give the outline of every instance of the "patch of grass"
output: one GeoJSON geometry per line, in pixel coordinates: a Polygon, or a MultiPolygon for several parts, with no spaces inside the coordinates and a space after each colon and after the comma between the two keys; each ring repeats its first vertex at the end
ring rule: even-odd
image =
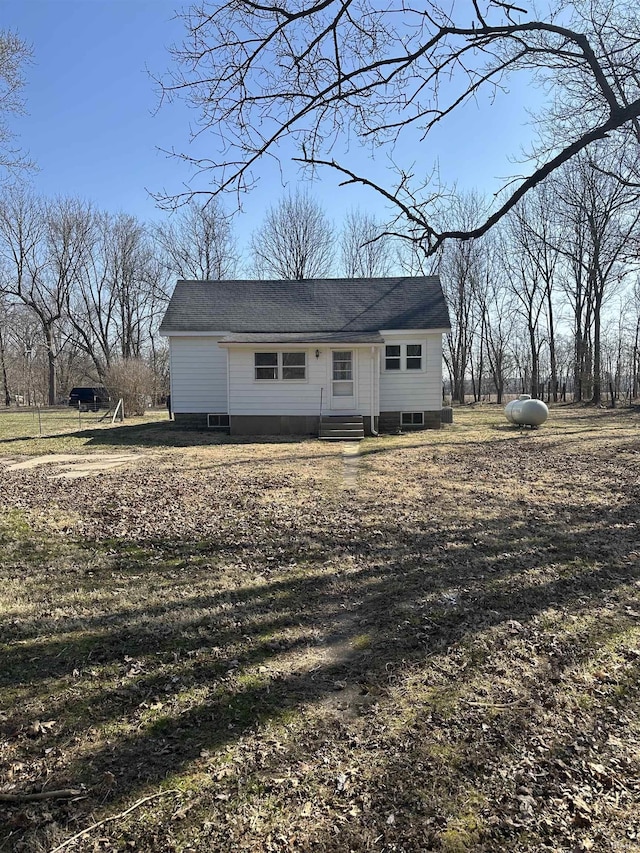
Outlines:
{"type": "Polygon", "coordinates": [[[372,643],[371,636],[367,633],[363,634],[360,634],[354,637],[352,641],[351,641],[354,648],[359,650],[363,650],[371,648],[372,643]]]}
{"type": "Polygon", "coordinates": [[[12,544],[19,540],[23,540],[27,538],[31,531],[23,511],[16,509],[9,509],[0,514],[0,545],[4,546],[10,543],[12,544]]]}
{"type": "Polygon", "coordinates": [[[55,453],[74,453],[97,447],[107,448],[111,446],[135,448],[153,446],[192,445],[198,441],[211,443],[211,437],[209,433],[185,432],[169,421],[167,412],[152,410],[143,417],[127,418],[125,422],[112,424],[110,418],[102,419],[104,412],[77,413],[67,408],[44,408],[39,411],[31,409],[0,411],[0,452],[9,455],[28,455],[33,456],[55,453]]]}
{"type": "Polygon", "coordinates": [[[482,825],[475,813],[468,813],[449,822],[447,828],[439,835],[440,849],[445,853],[466,853],[475,849],[482,836],[482,825]]]}

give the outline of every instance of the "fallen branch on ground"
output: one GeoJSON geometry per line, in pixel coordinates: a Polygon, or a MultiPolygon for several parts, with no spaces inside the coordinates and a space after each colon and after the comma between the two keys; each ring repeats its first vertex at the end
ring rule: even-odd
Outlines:
{"type": "Polygon", "coordinates": [[[27,793],[0,793],[0,802],[16,803],[41,800],[70,798],[83,796],[86,793],[79,789],[61,789],[55,790],[27,793]]]}
{"type": "Polygon", "coordinates": [[[123,818],[136,809],[145,803],[151,800],[171,794],[177,794],[180,792],[174,788],[169,790],[160,792],[143,798],[135,802],[134,804],[124,811],[95,823],[74,835],[51,850],[50,853],[57,853],[62,850],[73,842],[81,838],[96,829],[106,824],[123,818]]]}

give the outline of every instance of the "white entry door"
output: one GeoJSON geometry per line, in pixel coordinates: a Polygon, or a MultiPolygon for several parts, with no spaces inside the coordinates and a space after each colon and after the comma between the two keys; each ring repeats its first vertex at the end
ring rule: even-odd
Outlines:
{"type": "Polygon", "coordinates": [[[354,351],[349,350],[332,350],[331,399],[331,408],[341,410],[353,409],[356,404],[356,397],[354,351]]]}

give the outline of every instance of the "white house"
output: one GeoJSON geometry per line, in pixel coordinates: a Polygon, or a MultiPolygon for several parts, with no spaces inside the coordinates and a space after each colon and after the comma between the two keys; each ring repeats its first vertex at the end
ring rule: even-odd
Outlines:
{"type": "Polygon", "coordinates": [[[442,334],[449,331],[449,317],[438,276],[370,279],[321,279],[300,281],[178,281],[159,330],[170,339],[171,406],[177,422],[228,429],[232,435],[319,434],[324,437],[353,437],[396,429],[439,428],[441,421],[442,377],[442,334]]]}

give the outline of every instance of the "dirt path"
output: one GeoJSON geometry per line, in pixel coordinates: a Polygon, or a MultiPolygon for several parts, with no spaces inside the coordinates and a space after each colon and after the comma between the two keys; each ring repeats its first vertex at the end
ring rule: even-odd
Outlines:
{"type": "Polygon", "coordinates": [[[360,461],[360,447],[358,442],[345,442],[343,445],[343,480],[342,489],[356,489],[358,482],[358,469],[360,461]]]}

